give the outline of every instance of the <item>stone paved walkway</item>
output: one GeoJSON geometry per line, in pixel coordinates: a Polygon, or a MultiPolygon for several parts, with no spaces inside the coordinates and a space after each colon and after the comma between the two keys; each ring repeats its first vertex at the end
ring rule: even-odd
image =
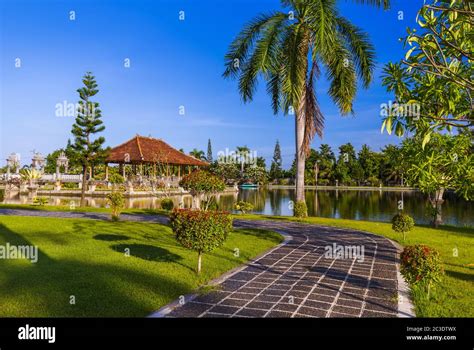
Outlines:
{"type": "Polygon", "coordinates": [[[217,290],[205,295],[198,296],[166,314],[160,313],[154,316],[179,317],[396,317],[398,312],[397,259],[397,249],[390,241],[382,237],[357,231],[286,222],[252,221],[235,221],[235,226],[242,227],[271,229],[292,235],[288,243],[273,250],[251,263],[244,269],[230,276],[222,282],[217,290]],[[335,244],[343,247],[354,246],[364,246],[364,260],[353,258],[338,259],[326,257],[326,247],[335,244]]]}
{"type": "MultiPolygon", "coordinates": [[[[219,282],[216,290],[204,295],[197,296],[181,305],[177,303],[163,308],[150,317],[346,317],[396,317],[398,312],[398,296],[397,249],[387,238],[354,230],[279,221],[256,221],[234,220],[234,226],[242,228],[259,228],[277,231],[292,236],[286,243],[277,247],[219,282]],[[339,249],[364,248],[363,260],[356,256],[334,257],[327,256],[327,247],[335,246],[339,249]]],[[[0,215],[12,215],[93,219],[106,220],[110,218],[108,213],[58,212],[13,209],[0,209],[0,215]]],[[[122,214],[120,219],[132,221],[167,223],[168,219],[161,216],[122,214]]]]}

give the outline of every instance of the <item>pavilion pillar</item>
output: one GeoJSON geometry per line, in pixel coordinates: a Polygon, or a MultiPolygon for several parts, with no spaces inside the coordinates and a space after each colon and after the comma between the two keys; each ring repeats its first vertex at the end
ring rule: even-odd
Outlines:
{"type": "Polygon", "coordinates": [[[106,163],[105,166],[105,181],[108,181],[108,174],[109,176],[108,171],[109,173],[108,163],[106,163]]]}
{"type": "Polygon", "coordinates": [[[181,169],[181,165],[178,165],[178,177],[180,177],[181,169]]]}

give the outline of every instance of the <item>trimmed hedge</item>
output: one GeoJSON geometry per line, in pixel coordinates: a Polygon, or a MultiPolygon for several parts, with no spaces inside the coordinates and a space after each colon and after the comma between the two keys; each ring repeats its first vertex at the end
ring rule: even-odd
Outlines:
{"type": "Polygon", "coordinates": [[[201,257],[203,253],[209,252],[223,244],[232,228],[232,218],[230,214],[226,212],[214,211],[208,211],[184,209],[174,209],[170,217],[170,224],[172,229],[176,236],[177,241],[184,247],[198,252],[198,265],[197,272],[200,273],[201,269],[201,257]]]}

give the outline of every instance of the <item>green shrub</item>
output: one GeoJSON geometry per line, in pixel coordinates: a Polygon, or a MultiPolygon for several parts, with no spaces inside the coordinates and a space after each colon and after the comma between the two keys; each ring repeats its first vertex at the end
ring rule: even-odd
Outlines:
{"type": "Polygon", "coordinates": [[[201,262],[203,253],[209,252],[223,244],[232,228],[232,217],[226,212],[183,209],[175,209],[170,216],[170,221],[171,227],[176,236],[177,241],[183,246],[187,248],[198,252],[198,263],[197,272],[201,273],[201,262]]]}
{"type": "MultiPolygon", "coordinates": [[[[209,172],[201,170],[197,170],[189,174],[183,177],[183,178],[180,182],[180,186],[189,191],[192,196],[199,198],[206,194],[207,200],[207,204],[209,204],[210,199],[215,193],[220,192],[225,190],[225,184],[223,180],[215,175],[214,175],[209,172]]],[[[207,205],[203,208],[207,211],[207,205]]]]}
{"type": "Polygon", "coordinates": [[[253,204],[248,202],[242,201],[238,201],[238,202],[234,204],[234,209],[241,212],[242,214],[246,214],[245,213],[253,210],[254,208],[253,204]]]}
{"type": "Polygon", "coordinates": [[[402,213],[397,213],[392,219],[392,228],[395,232],[402,233],[403,235],[403,239],[405,242],[406,234],[406,233],[410,231],[414,227],[415,223],[412,217],[406,214],[402,213]]]}
{"type": "Polygon", "coordinates": [[[34,197],[33,200],[33,205],[43,206],[47,204],[48,204],[49,201],[48,198],[44,197],[34,197]]]}
{"type": "Polygon", "coordinates": [[[294,209],[293,207],[294,215],[295,217],[302,218],[307,217],[307,206],[305,202],[304,201],[294,202],[294,209]]]}
{"type": "Polygon", "coordinates": [[[442,262],[438,251],[425,245],[406,246],[400,256],[401,264],[401,272],[410,284],[416,285],[420,285],[425,288],[429,296],[431,286],[440,281],[444,272],[442,262]]]}
{"type": "Polygon", "coordinates": [[[69,183],[65,182],[67,183],[62,183],[62,188],[65,189],[78,189],[79,187],[80,186],[76,183],[69,183]]]}
{"type": "Polygon", "coordinates": [[[328,186],[329,184],[329,180],[327,179],[318,179],[318,185],[324,186],[328,186]]]}
{"type": "Polygon", "coordinates": [[[278,185],[290,185],[291,183],[290,179],[286,178],[281,178],[283,179],[278,179],[277,182],[278,185]]]}
{"type": "Polygon", "coordinates": [[[170,211],[174,208],[174,204],[173,201],[169,198],[163,198],[160,203],[161,209],[168,211],[170,211]]]}
{"type": "Polygon", "coordinates": [[[377,177],[373,176],[368,178],[367,177],[367,181],[370,186],[380,186],[381,182],[377,177]]]}
{"type": "Polygon", "coordinates": [[[114,185],[119,185],[124,183],[125,181],[122,175],[121,175],[117,173],[114,173],[110,175],[108,179],[109,182],[114,185]]]}
{"type": "Polygon", "coordinates": [[[116,221],[119,220],[119,217],[123,208],[124,208],[125,203],[125,199],[123,193],[119,192],[112,192],[107,195],[107,201],[111,208],[112,212],[112,220],[116,221]]]}
{"type": "Polygon", "coordinates": [[[5,191],[4,189],[0,189],[0,202],[3,202],[5,198],[5,191]]]}

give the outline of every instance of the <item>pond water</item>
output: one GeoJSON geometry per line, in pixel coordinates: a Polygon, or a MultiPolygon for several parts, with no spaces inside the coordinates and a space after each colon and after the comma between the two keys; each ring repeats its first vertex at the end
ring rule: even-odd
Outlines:
{"type": "MultiPolygon", "coordinates": [[[[405,211],[414,217],[416,223],[429,223],[426,196],[416,191],[392,191],[320,190],[309,189],[305,191],[309,215],[322,217],[389,222],[393,216],[397,212],[398,202],[403,199],[405,211]]],[[[241,189],[239,193],[222,194],[218,196],[219,209],[233,211],[233,204],[238,200],[250,201],[254,206],[254,213],[269,215],[275,215],[292,216],[291,204],[295,197],[294,189],[263,189],[241,189]]],[[[474,203],[463,200],[451,192],[446,192],[442,210],[442,216],[445,224],[460,226],[474,226],[474,203]]],[[[160,198],[132,198],[126,200],[126,208],[149,209],[159,208],[160,198]]],[[[80,198],[70,197],[59,197],[53,196],[49,198],[49,205],[68,205],[72,202],[77,206],[80,198]]],[[[181,202],[186,207],[191,207],[191,199],[189,195],[171,197],[177,207],[181,202]]],[[[95,207],[103,207],[107,205],[104,198],[87,198],[87,205],[95,207]]],[[[8,203],[29,203],[27,196],[14,195],[4,202],[8,203]]]]}

